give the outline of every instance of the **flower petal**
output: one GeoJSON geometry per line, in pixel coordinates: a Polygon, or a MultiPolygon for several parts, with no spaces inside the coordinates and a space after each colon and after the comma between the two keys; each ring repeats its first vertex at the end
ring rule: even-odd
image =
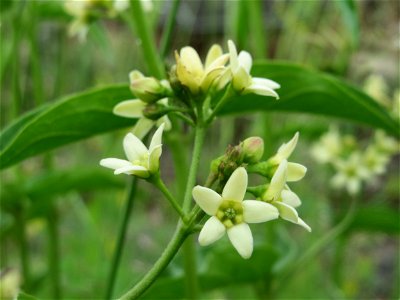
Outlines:
{"type": "Polygon", "coordinates": [[[287,181],[289,182],[293,182],[301,180],[305,175],[307,171],[307,168],[304,166],[300,164],[296,163],[288,162],[287,169],[287,181]]]}
{"type": "Polygon", "coordinates": [[[278,150],[277,153],[281,159],[286,159],[291,155],[294,150],[296,146],[298,141],[299,134],[297,131],[296,133],[292,139],[287,143],[282,144],[278,150]]]}
{"type": "Polygon", "coordinates": [[[228,40],[228,46],[230,57],[230,65],[233,72],[237,72],[236,71],[239,66],[238,57],[236,47],[232,40],[228,40]]]}
{"type": "Polygon", "coordinates": [[[181,61],[187,70],[189,72],[192,74],[196,74],[201,75],[203,72],[203,65],[199,56],[196,50],[189,46],[185,46],[187,47],[183,47],[180,51],[180,55],[181,61]]]}
{"type": "Polygon", "coordinates": [[[156,125],[159,126],[164,123],[165,123],[164,128],[165,131],[167,131],[171,130],[171,126],[172,127],[170,119],[169,120],[168,116],[165,115],[163,116],[159,119],[156,121],[156,125]]]}
{"type": "Polygon", "coordinates": [[[277,200],[280,196],[283,189],[286,183],[287,173],[287,161],[283,160],[279,165],[272,178],[269,186],[263,196],[263,200],[268,201],[277,200]]]}
{"type": "Polygon", "coordinates": [[[265,78],[253,77],[252,80],[254,84],[266,86],[272,89],[278,89],[280,88],[280,84],[272,80],[265,78]]]}
{"type": "Polygon", "coordinates": [[[245,259],[247,259],[251,257],[253,250],[253,239],[251,231],[249,225],[245,223],[243,223],[234,226],[226,231],[230,240],[232,244],[241,256],[245,259]]]}
{"type": "Polygon", "coordinates": [[[243,207],[244,221],[247,223],[259,223],[264,222],[275,219],[279,217],[279,213],[277,208],[270,204],[261,201],[253,200],[244,200],[243,203],[243,207]]]}
{"type": "Polygon", "coordinates": [[[157,172],[159,169],[160,162],[160,157],[162,153],[162,145],[157,145],[159,146],[154,147],[152,151],[150,152],[148,164],[149,168],[149,170],[153,173],[157,172]]]}
{"type": "Polygon", "coordinates": [[[298,214],[296,210],[292,207],[289,205],[279,201],[276,201],[272,204],[278,208],[280,217],[286,220],[297,224],[298,222],[298,214]]]}
{"type": "Polygon", "coordinates": [[[224,235],[226,228],[214,215],[207,220],[202,229],[199,235],[198,241],[201,246],[206,246],[216,241],[224,235]]]}
{"type": "Polygon", "coordinates": [[[238,56],[238,61],[240,66],[244,68],[244,69],[247,73],[251,73],[250,72],[252,65],[252,58],[249,52],[245,51],[241,51],[238,56]]]}
{"type": "Polygon", "coordinates": [[[146,104],[146,103],[138,99],[133,99],[135,100],[129,100],[123,101],[119,103],[114,107],[113,112],[116,115],[124,117],[133,118],[142,118],[143,116],[143,109],[145,108],[146,104]]]}
{"type": "Polygon", "coordinates": [[[151,141],[149,148],[149,152],[151,153],[155,147],[162,145],[162,136],[165,124],[163,124],[165,123],[161,124],[154,134],[151,141]]]}
{"type": "Polygon", "coordinates": [[[312,231],[311,227],[307,224],[299,217],[298,219],[298,223],[297,224],[301,226],[306,229],[306,230],[310,232],[312,231]]]}
{"type": "Polygon", "coordinates": [[[252,82],[252,84],[247,87],[246,86],[245,93],[253,93],[258,95],[267,96],[271,96],[277,98],[275,99],[279,99],[279,96],[274,90],[267,86],[263,85],[256,84],[252,82]]]}
{"type": "Polygon", "coordinates": [[[141,140],[131,133],[128,133],[125,137],[123,141],[123,147],[128,160],[132,162],[141,157],[147,153],[148,153],[148,150],[141,140]]]}
{"type": "Polygon", "coordinates": [[[136,123],[132,131],[133,134],[140,139],[144,139],[142,138],[145,137],[152,128],[154,125],[154,121],[146,118],[145,117],[141,117],[136,123]]]}
{"type": "Polygon", "coordinates": [[[114,158],[108,158],[100,160],[100,164],[101,166],[112,169],[116,169],[132,165],[130,161],[114,158]]]}
{"type": "Polygon", "coordinates": [[[116,169],[114,172],[115,175],[118,175],[123,173],[128,174],[148,174],[148,170],[145,168],[141,166],[132,165],[132,164],[129,166],[127,166],[116,169]],[[139,172],[136,172],[137,171],[139,172]]]}
{"type": "Polygon", "coordinates": [[[215,215],[222,201],[222,197],[217,193],[211,189],[204,187],[198,185],[193,188],[192,193],[193,198],[203,211],[204,211],[209,215],[215,215]]]}
{"type": "Polygon", "coordinates": [[[229,200],[233,200],[241,202],[243,199],[246,192],[248,181],[248,176],[245,168],[241,167],[239,167],[232,173],[225,186],[222,193],[222,198],[229,200]]]}
{"type": "Polygon", "coordinates": [[[223,54],[222,47],[217,44],[213,44],[215,45],[212,45],[207,54],[205,63],[205,67],[206,69],[217,59],[223,54]]]}
{"type": "Polygon", "coordinates": [[[285,189],[281,192],[282,202],[291,206],[295,208],[301,205],[301,201],[299,197],[293,192],[285,189]]]}

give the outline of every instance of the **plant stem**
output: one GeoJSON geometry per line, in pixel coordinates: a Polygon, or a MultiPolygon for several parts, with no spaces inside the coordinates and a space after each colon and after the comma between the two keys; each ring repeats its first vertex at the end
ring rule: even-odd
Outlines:
{"type": "Polygon", "coordinates": [[[24,285],[24,289],[29,291],[30,285],[30,277],[29,254],[29,244],[27,240],[26,233],[26,222],[25,213],[22,208],[17,211],[15,215],[16,219],[16,223],[17,239],[20,252],[21,266],[22,273],[24,285]]]}
{"type": "MultiPolygon", "coordinates": [[[[195,184],[196,176],[198,169],[200,158],[200,154],[204,140],[205,134],[205,127],[201,124],[197,124],[195,130],[195,139],[192,154],[192,160],[190,168],[189,173],[183,204],[183,211],[185,214],[189,212],[192,196],[192,190],[195,184]]],[[[200,120],[202,117],[200,114],[200,120]]]]}
{"type": "Polygon", "coordinates": [[[49,276],[51,281],[52,297],[54,299],[61,299],[61,288],[60,281],[61,283],[60,274],[60,266],[59,243],[59,234],[58,230],[59,224],[58,212],[56,207],[52,207],[49,213],[47,218],[47,222],[49,242],[49,251],[48,255],[49,261],[48,260],[49,266],[49,276]]]}
{"type": "Polygon", "coordinates": [[[132,210],[135,196],[137,188],[137,178],[133,176],[131,181],[128,195],[126,201],[126,205],[122,222],[120,225],[119,230],[118,238],[112,261],[111,267],[107,283],[106,294],[106,299],[112,299],[115,284],[124,246],[129,220],[132,210]]]}
{"type": "Polygon", "coordinates": [[[174,28],[175,24],[176,17],[179,7],[181,0],[173,0],[171,11],[166,22],[166,26],[163,32],[163,34],[161,40],[161,49],[160,53],[162,58],[165,58],[166,56],[171,43],[172,32],[174,28]]]}
{"type": "Polygon", "coordinates": [[[198,288],[197,269],[197,263],[196,254],[195,241],[193,236],[187,238],[182,248],[183,252],[185,276],[186,298],[192,300],[198,298],[198,294],[199,286],[198,288]]]}
{"type": "Polygon", "coordinates": [[[145,17],[142,5],[139,0],[130,0],[133,21],[135,25],[137,33],[142,43],[142,50],[143,56],[146,61],[150,73],[159,79],[167,77],[166,76],[163,63],[157,51],[155,43],[150,30],[150,27],[145,17]]]}
{"type": "Polygon", "coordinates": [[[178,251],[188,234],[188,230],[185,226],[184,228],[181,223],[179,223],[173,237],[160,257],[154,265],[142,279],[142,280],[120,298],[120,300],[125,300],[138,299],[153,283],[162,271],[167,267],[170,262],[174,257],[178,251]]]}
{"type": "Polygon", "coordinates": [[[185,220],[185,215],[181,207],[174,197],[172,195],[168,189],[165,185],[160,176],[158,176],[160,175],[156,176],[151,180],[150,181],[155,184],[157,188],[161,191],[170,203],[178,213],[182,219],[183,220],[185,220]]]}

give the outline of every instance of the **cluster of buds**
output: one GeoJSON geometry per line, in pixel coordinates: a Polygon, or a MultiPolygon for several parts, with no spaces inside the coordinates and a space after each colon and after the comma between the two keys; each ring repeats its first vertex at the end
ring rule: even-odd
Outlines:
{"type": "Polygon", "coordinates": [[[210,217],[203,226],[199,236],[199,243],[204,246],[211,244],[221,238],[226,231],[233,246],[243,258],[249,258],[253,250],[253,238],[248,223],[259,223],[269,221],[279,217],[283,219],[299,225],[311,232],[311,228],[298,216],[296,208],[301,205],[300,198],[289,188],[287,181],[297,181],[304,177],[307,168],[302,165],[287,162],[288,158],[295,148],[298,138],[298,132],[290,142],[282,145],[274,156],[265,161],[261,161],[264,148],[263,140],[258,137],[250,137],[236,146],[229,147],[226,153],[214,161],[211,166],[211,174],[213,179],[206,185],[211,186],[218,180],[217,188],[213,189],[201,186],[196,186],[192,193],[196,202],[210,217]],[[257,173],[263,175],[266,181],[264,185],[248,187],[248,173],[257,173]],[[244,200],[246,192],[253,194],[255,200],[244,200]],[[295,167],[288,167],[291,163],[295,167]],[[296,174],[292,174],[294,168],[296,174]],[[264,170],[267,163],[268,168],[264,170]]]}
{"type": "Polygon", "coordinates": [[[329,131],[322,136],[318,142],[313,145],[311,153],[317,162],[331,165],[336,172],[330,181],[333,187],[339,189],[345,188],[349,194],[354,195],[360,191],[363,182],[372,182],[376,181],[377,177],[385,173],[387,167],[391,157],[400,151],[399,144],[395,139],[388,136],[382,131],[376,131],[372,140],[366,146],[359,142],[351,135],[347,134],[341,135],[339,131],[336,127],[331,127],[329,131]]]}
{"type": "Polygon", "coordinates": [[[176,64],[171,67],[168,80],[160,80],[153,77],[146,77],[137,70],[130,72],[130,87],[135,98],[121,102],[114,109],[114,113],[120,116],[139,119],[133,131],[136,136],[144,137],[154,124],[166,123],[166,131],[171,125],[167,117],[168,113],[174,113],[192,125],[198,120],[200,113],[206,120],[209,115],[215,115],[216,109],[220,104],[239,94],[253,93],[265,96],[272,96],[278,99],[278,94],[274,91],[280,87],[278,83],[265,78],[253,78],[250,74],[252,63],[251,55],[245,51],[241,51],[238,56],[234,42],[228,41],[229,53],[223,53],[222,47],[216,44],[210,47],[204,65],[196,50],[188,46],[182,48],[179,52],[175,51],[176,64]]]}
{"type": "MultiPolygon", "coordinates": [[[[377,178],[385,173],[392,156],[400,152],[398,141],[388,136],[383,131],[377,130],[370,141],[361,141],[349,134],[341,134],[337,128],[332,126],[327,133],[321,136],[320,140],[312,146],[312,154],[317,162],[331,165],[336,172],[330,181],[333,187],[339,189],[346,189],[349,194],[353,195],[360,192],[363,182],[368,183],[376,182],[377,178]]],[[[382,76],[376,75],[371,75],[366,80],[364,86],[364,90],[374,99],[389,111],[395,118],[399,119],[400,93],[398,89],[394,94],[393,102],[388,95],[389,88],[382,76]]]]}

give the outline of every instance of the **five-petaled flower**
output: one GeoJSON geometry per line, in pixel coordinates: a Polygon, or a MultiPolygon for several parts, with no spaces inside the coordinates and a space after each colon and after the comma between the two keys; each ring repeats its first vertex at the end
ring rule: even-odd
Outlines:
{"type": "Polygon", "coordinates": [[[311,233],[311,228],[299,217],[297,212],[295,208],[301,205],[301,202],[299,198],[295,193],[290,190],[286,184],[287,176],[288,164],[286,160],[282,160],[277,169],[271,180],[270,184],[265,192],[262,196],[261,199],[271,204],[277,208],[279,212],[279,216],[284,219],[291,222],[299,225],[303,227],[311,233]]]}
{"type": "Polygon", "coordinates": [[[162,135],[164,127],[163,123],[153,135],[149,148],[144,145],[141,140],[131,133],[128,133],[125,137],[123,143],[123,147],[128,160],[113,158],[108,158],[100,160],[100,165],[108,168],[115,169],[114,174],[117,175],[122,173],[130,175],[134,175],[143,178],[147,178],[159,171],[159,161],[162,151],[162,135]]]}
{"type": "Polygon", "coordinates": [[[252,93],[265,96],[272,96],[279,99],[278,94],[273,90],[281,88],[279,84],[269,79],[265,78],[251,77],[250,72],[252,65],[252,58],[250,54],[246,51],[241,51],[238,56],[236,47],[234,43],[229,39],[228,44],[230,59],[230,66],[232,74],[232,80],[233,88],[240,93],[245,94],[252,93]]]}
{"type": "Polygon", "coordinates": [[[226,231],[231,242],[241,256],[246,259],[251,256],[253,249],[253,237],[248,223],[257,223],[269,221],[278,217],[278,210],[273,206],[265,202],[254,200],[243,200],[246,192],[248,180],[248,176],[246,171],[243,167],[239,167],[232,173],[223,190],[221,195],[210,189],[205,187],[199,186],[194,187],[192,194],[197,204],[211,217],[207,220],[202,229],[199,236],[199,245],[206,246],[220,239],[226,231]]]}

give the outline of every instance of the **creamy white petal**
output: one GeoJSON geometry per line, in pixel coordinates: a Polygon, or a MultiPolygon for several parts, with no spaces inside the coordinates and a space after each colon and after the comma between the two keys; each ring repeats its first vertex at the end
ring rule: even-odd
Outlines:
{"type": "Polygon", "coordinates": [[[154,134],[151,141],[149,149],[150,154],[154,148],[160,146],[162,143],[162,136],[165,124],[161,124],[154,134]]]}
{"type": "Polygon", "coordinates": [[[217,58],[211,65],[207,66],[209,67],[205,70],[210,71],[216,68],[225,68],[224,66],[227,62],[229,59],[229,54],[224,54],[217,58]]]}
{"type": "Polygon", "coordinates": [[[118,175],[123,173],[132,174],[133,171],[142,171],[147,172],[148,170],[142,166],[130,165],[131,166],[127,166],[116,169],[114,172],[115,175],[118,175]]]}
{"type": "Polygon", "coordinates": [[[203,72],[203,65],[199,56],[197,52],[194,48],[187,46],[188,47],[183,47],[180,52],[180,57],[185,67],[190,73],[195,74],[202,74],[203,72]]]}
{"type": "Polygon", "coordinates": [[[116,115],[124,117],[133,118],[139,118],[143,117],[143,109],[145,108],[146,104],[146,103],[138,99],[133,99],[135,100],[129,100],[123,101],[119,103],[114,107],[113,112],[116,115]]]}
{"type": "Polygon", "coordinates": [[[358,193],[361,188],[361,183],[360,179],[356,178],[350,178],[352,179],[348,179],[347,186],[347,188],[348,192],[352,195],[356,195],[354,194],[358,193]]]}
{"type": "Polygon", "coordinates": [[[237,71],[236,70],[239,66],[238,57],[236,47],[232,40],[228,40],[228,46],[230,57],[230,66],[233,72],[237,71]]]}
{"type": "Polygon", "coordinates": [[[148,150],[141,140],[131,133],[128,133],[125,137],[123,141],[123,147],[126,155],[129,161],[133,162],[134,160],[138,159],[147,153],[148,153],[148,150]]]}
{"type": "Polygon", "coordinates": [[[276,98],[279,99],[279,95],[272,89],[266,86],[253,83],[252,84],[247,87],[246,86],[245,92],[248,93],[253,93],[258,95],[267,96],[271,96],[276,98]]]}
{"type": "Polygon", "coordinates": [[[101,160],[100,163],[101,166],[106,167],[112,169],[116,169],[132,165],[130,161],[114,158],[107,158],[101,160]]]}
{"type": "Polygon", "coordinates": [[[296,133],[292,139],[287,143],[282,144],[278,150],[278,155],[279,155],[281,159],[286,159],[291,155],[294,150],[296,146],[298,141],[299,134],[297,131],[296,133]]]}
{"type": "Polygon", "coordinates": [[[293,192],[285,189],[281,192],[282,202],[291,206],[295,208],[301,205],[301,201],[299,197],[293,192]]]}
{"type": "Polygon", "coordinates": [[[248,176],[246,170],[242,167],[238,167],[232,174],[228,180],[223,190],[222,194],[222,198],[229,200],[242,201],[246,192],[248,181],[248,176]]]}
{"type": "Polygon", "coordinates": [[[164,130],[167,131],[171,130],[171,126],[172,127],[170,119],[169,120],[168,116],[165,115],[156,121],[156,125],[159,126],[164,123],[164,130]]]}
{"type": "Polygon", "coordinates": [[[152,151],[150,152],[148,164],[149,168],[149,170],[153,173],[157,172],[159,168],[160,162],[159,162],[161,154],[162,154],[162,145],[157,145],[159,146],[154,147],[152,151]]]}
{"type": "Polygon", "coordinates": [[[213,44],[215,45],[212,45],[207,54],[205,62],[205,67],[206,69],[217,59],[223,54],[222,47],[217,44],[213,44]]]}
{"type": "Polygon", "coordinates": [[[252,254],[253,250],[253,239],[251,231],[249,225],[245,223],[243,223],[234,226],[226,231],[230,240],[232,244],[241,256],[246,259],[250,258],[252,254]]]}
{"type": "Polygon", "coordinates": [[[254,84],[266,86],[272,89],[278,89],[280,88],[280,84],[272,80],[265,78],[253,77],[252,80],[254,84]]]}
{"type": "Polygon", "coordinates": [[[245,51],[241,51],[238,56],[238,61],[240,66],[241,66],[245,69],[247,73],[251,73],[250,72],[252,65],[252,58],[249,52],[245,51]]]}
{"type": "Polygon", "coordinates": [[[193,198],[203,211],[204,211],[209,215],[215,215],[222,201],[222,197],[217,193],[211,189],[204,187],[198,185],[193,188],[192,193],[193,198]]]}
{"type": "Polygon", "coordinates": [[[207,220],[202,229],[199,235],[198,241],[201,246],[206,246],[216,241],[224,235],[226,228],[214,215],[207,220]]]}
{"type": "Polygon", "coordinates": [[[279,165],[272,178],[269,186],[267,190],[263,196],[263,199],[267,201],[276,200],[280,197],[282,191],[286,183],[287,173],[287,161],[283,160],[279,165]]]}
{"type": "Polygon", "coordinates": [[[291,162],[288,162],[287,169],[287,181],[289,182],[293,182],[301,180],[305,175],[307,171],[307,168],[304,166],[300,164],[291,162]]]}
{"type": "Polygon", "coordinates": [[[286,220],[297,224],[298,222],[298,214],[296,210],[292,207],[289,205],[282,202],[277,201],[272,204],[278,208],[280,217],[286,220]]]}
{"type": "Polygon", "coordinates": [[[152,128],[154,125],[154,121],[144,117],[139,119],[132,130],[132,134],[133,134],[140,139],[143,139],[148,133],[152,128]]]}
{"type": "Polygon", "coordinates": [[[312,230],[311,227],[307,224],[299,217],[298,219],[298,223],[297,224],[301,226],[307,230],[309,232],[313,231],[312,230]]]}
{"type": "Polygon", "coordinates": [[[244,221],[247,223],[259,223],[264,222],[275,219],[279,217],[279,213],[277,208],[270,204],[261,201],[253,200],[244,200],[243,203],[243,209],[244,221]]]}

